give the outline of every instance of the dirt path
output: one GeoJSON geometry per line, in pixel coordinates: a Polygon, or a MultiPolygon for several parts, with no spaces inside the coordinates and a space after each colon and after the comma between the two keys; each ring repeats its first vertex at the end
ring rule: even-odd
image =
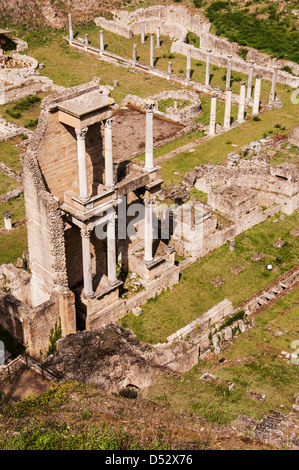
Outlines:
{"type": "Polygon", "coordinates": [[[45,379],[43,381],[42,377],[31,370],[23,370],[16,376],[12,382],[8,382],[2,390],[6,394],[14,401],[22,400],[30,395],[34,395],[36,396],[50,389],[50,385],[51,385],[49,381],[45,379]]]}

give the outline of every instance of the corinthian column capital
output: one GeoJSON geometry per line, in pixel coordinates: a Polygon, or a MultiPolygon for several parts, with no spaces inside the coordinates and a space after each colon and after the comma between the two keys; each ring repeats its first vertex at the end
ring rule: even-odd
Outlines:
{"type": "Polygon", "coordinates": [[[88,130],[88,128],[83,128],[85,129],[75,129],[76,135],[78,140],[85,140],[86,135],[88,130]]]}

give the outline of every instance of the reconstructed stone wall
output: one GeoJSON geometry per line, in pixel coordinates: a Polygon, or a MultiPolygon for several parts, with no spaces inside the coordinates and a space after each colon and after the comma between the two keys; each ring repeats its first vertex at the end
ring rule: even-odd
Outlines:
{"type": "Polygon", "coordinates": [[[51,333],[51,329],[59,325],[59,318],[61,322],[63,336],[76,331],[76,321],[74,303],[74,296],[70,291],[65,290],[60,293],[54,292],[49,300],[40,305],[36,308],[31,308],[26,304],[17,299],[13,295],[0,291],[0,324],[13,336],[22,344],[26,346],[28,353],[39,358],[40,352],[46,354],[50,343],[49,338],[51,333]]]}
{"type": "MultiPolygon", "coordinates": [[[[64,193],[68,190],[72,190],[79,194],[77,154],[77,144],[76,135],[74,129],[66,125],[61,124],[58,118],[59,112],[56,110],[49,115],[46,131],[43,134],[42,138],[36,151],[37,158],[47,187],[52,194],[60,199],[62,203],[64,193]],[[56,151],[59,147],[59,152],[56,151]]],[[[104,159],[102,151],[102,146],[101,125],[98,123],[89,127],[86,137],[86,152],[87,174],[90,191],[91,192],[93,188],[93,182],[103,183],[104,163],[104,159]]]]}

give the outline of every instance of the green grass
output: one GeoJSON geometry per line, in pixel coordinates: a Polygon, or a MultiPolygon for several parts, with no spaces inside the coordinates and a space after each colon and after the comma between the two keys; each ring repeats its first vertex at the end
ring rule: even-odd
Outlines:
{"type": "Polygon", "coordinates": [[[297,213],[273,224],[273,218],[252,228],[238,237],[236,251],[231,253],[227,244],[214,251],[189,267],[182,272],[180,281],[172,292],[168,290],[153,299],[149,300],[143,308],[143,312],[139,317],[129,314],[121,320],[122,326],[131,328],[141,340],[153,343],[163,342],[170,335],[190,322],[222,300],[228,298],[235,306],[298,263],[299,251],[299,240],[290,235],[290,231],[299,224],[299,217],[297,213]],[[252,261],[251,257],[256,251],[265,254],[265,259],[257,263],[252,261]],[[218,276],[222,277],[226,281],[223,285],[217,288],[210,283],[218,276]],[[237,276],[229,271],[236,265],[241,265],[245,270],[237,276]],[[280,249],[273,248],[273,242],[281,238],[287,243],[280,249]],[[266,264],[271,264],[278,267],[271,272],[266,271],[266,264]],[[276,260],[277,256],[281,257],[282,263],[278,264],[276,260]]]}
{"type": "Polygon", "coordinates": [[[14,230],[0,234],[0,264],[11,263],[16,263],[17,259],[21,256],[23,251],[27,249],[27,233],[26,226],[24,225],[14,230]]]}
{"type": "Polygon", "coordinates": [[[41,101],[46,95],[46,93],[40,93],[36,95],[32,95],[17,101],[16,102],[1,106],[0,109],[2,115],[6,120],[23,127],[27,128],[31,130],[35,130],[38,123],[40,112],[40,105],[41,101]]]}
{"type": "MultiPolygon", "coordinates": [[[[0,215],[4,214],[2,213],[8,211],[12,212],[13,216],[12,217],[12,222],[14,223],[25,218],[26,217],[23,194],[21,194],[21,195],[5,203],[0,203],[0,215]]],[[[0,220],[0,228],[4,228],[4,224],[3,217],[1,217],[0,220]]],[[[1,180],[1,173],[0,175],[0,182],[1,180]]]]}
{"type": "Polygon", "coordinates": [[[4,196],[3,195],[21,185],[20,184],[20,183],[10,178],[4,174],[0,172],[0,196],[4,196]]]}
{"type": "Polygon", "coordinates": [[[293,352],[290,345],[298,336],[291,330],[299,328],[298,306],[291,308],[299,299],[299,288],[259,315],[255,320],[255,327],[240,335],[230,347],[215,359],[211,358],[200,362],[189,372],[182,377],[176,378],[163,378],[152,386],[146,396],[162,405],[166,403],[174,410],[190,414],[204,416],[209,420],[221,424],[229,424],[241,414],[252,416],[260,419],[272,409],[286,413],[289,413],[294,402],[293,393],[297,392],[298,378],[298,366],[277,357],[281,351],[293,352]],[[199,377],[205,372],[209,372],[224,382],[234,382],[234,388],[230,393],[225,387],[203,382],[199,377]],[[259,403],[244,396],[248,389],[266,395],[265,403],[259,403]],[[217,366],[217,361],[221,356],[232,362],[227,367],[217,366]],[[284,334],[280,336],[274,336],[278,325],[284,334]],[[248,363],[237,362],[245,358],[248,363]],[[276,317],[286,311],[277,321],[276,317]]]}
{"type": "Polygon", "coordinates": [[[0,161],[2,162],[10,168],[14,170],[17,174],[21,174],[21,169],[20,156],[21,150],[15,146],[21,142],[21,138],[18,137],[10,140],[0,142],[0,161]]]}

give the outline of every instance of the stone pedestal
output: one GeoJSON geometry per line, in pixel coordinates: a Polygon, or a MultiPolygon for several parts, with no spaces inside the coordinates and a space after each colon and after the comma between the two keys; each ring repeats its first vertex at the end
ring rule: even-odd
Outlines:
{"type": "Polygon", "coordinates": [[[217,101],[217,97],[212,95],[211,102],[210,122],[209,136],[212,137],[216,135],[216,115],[217,101]]]}
{"type": "Polygon", "coordinates": [[[149,99],[146,103],[146,139],[145,162],[145,170],[149,172],[153,171],[155,169],[154,165],[153,152],[153,112],[155,104],[155,102],[149,99]]]}
{"type": "Polygon", "coordinates": [[[12,230],[12,221],[11,219],[13,214],[9,211],[7,211],[3,213],[4,221],[4,226],[6,230],[12,230]]]}
{"type": "Polygon", "coordinates": [[[255,86],[254,97],[254,101],[252,115],[255,116],[259,114],[260,106],[261,85],[261,83],[262,77],[260,76],[259,75],[256,79],[255,86]]]}
{"type": "Polygon", "coordinates": [[[83,129],[75,129],[76,134],[77,138],[78,163],[79,179],[79,197],[82,202],[86,202],[89,200],[88,187],[87,173],[86,160],[86,152],[85,139],[88,129],[87,127],[83,129]]]}
{"type": "Polygon", "coordinates": [[[227,87],[226,92],[225,113],[224,120],[224,129],[226,130],[230,129],[231,125],[231,111],[232,93],[232,89],[227,87]]]}
{"type": "Polygon", "coordinates": [[[113,171],[113,163],[112,140],[112,128],[113,118],[110,118],[105,121],[104,141],[105,149],[105,189],[110,190],[114,188],[113,171]]]}
{"type": "Polygon", "coordinates": [[[245,110],[246,92],[246,84],[245,82],[241,82],[240,85],[240,91],[239,104],[239,108],[237,122],[242,123],[245,121],[245,110]]]}
{"type": "Polygon", "coordinates": [[[248,84],[247,93],[247,98],[250,99],[251,99],[252,95],[253,77],[254,66],[254,62],[250,60],[249,65],[250,63],[249,68],[248,84]]]}
{"type": "Polygon", "coordinates": [[[210,83],[210,72],[211,54],[211,50],[207,50],[206,65],[206,70],[205,85],[209,85],[210,83]]]}

